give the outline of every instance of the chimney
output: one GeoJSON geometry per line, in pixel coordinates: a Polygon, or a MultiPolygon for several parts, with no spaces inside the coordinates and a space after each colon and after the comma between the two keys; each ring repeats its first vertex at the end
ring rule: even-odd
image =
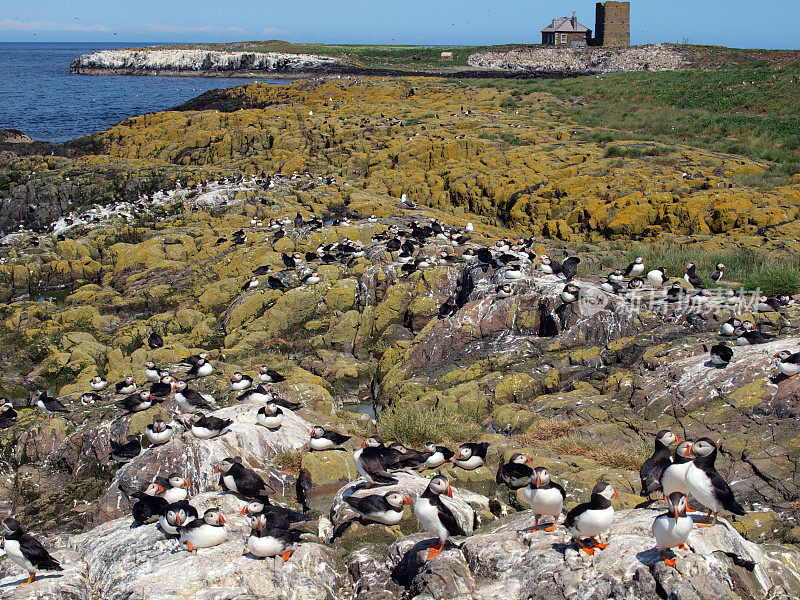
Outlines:
{"type": "Polygon", "coordinates": [[[577,26],[576,11],[572,11],[572,17],[571,21],[573,30],[576,30],[577,26]]]}

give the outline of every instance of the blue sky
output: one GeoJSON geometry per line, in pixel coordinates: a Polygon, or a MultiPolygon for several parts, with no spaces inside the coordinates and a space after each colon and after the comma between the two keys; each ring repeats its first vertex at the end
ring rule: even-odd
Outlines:
{"type": "MultiPolygon", "coordinates": [[[[594,28],[594,2],[583,0],[498,0],[393,0],[297,0],[293,2],[266,0],[139,0],[135,2],[106,0],[0,0],[0,41],[186,42],[282,39],[291,41],[359,43],[461,44],[537,43],[542,39],[539,32],[553,17],[568,15],[575,10],[581,23],[594,28]]],[[[715,44],[753,48],[798,48],[800,44],[800,0],[777,0],[757,2],[750,0],[632,0],[631,5],[631,35],[633,44],[690,39],[692,43],[715,44]]]]}

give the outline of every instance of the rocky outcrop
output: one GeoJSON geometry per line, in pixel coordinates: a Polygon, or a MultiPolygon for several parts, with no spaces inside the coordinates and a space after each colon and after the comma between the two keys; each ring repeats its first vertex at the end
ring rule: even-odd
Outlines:
{"type": "Polygon", "coordinates": [[[503,52],[480,52],[469,55],[467,61],[470,65],[489,69],[517,71],[531,73],[546,73],[591,74],[624,71],[655,71],[679,69],[686,66],[687,62],[681,53],[671,48],[661,45],[649,45],[626,48],[563,48],[543,46],[519,48],[503,52]]]}
{"type": "Polygon", "coordinates": [[[140,50],[104,50],[82,55],[70,64],[70,73],[93,74],[155,75],[176,74],[240,76],[269,73],[318,72],[334,69],[341,64],[340,60],[331,57],[300,54],[244,52],[218,52],[205,50],[144,49],[140,50]]]}

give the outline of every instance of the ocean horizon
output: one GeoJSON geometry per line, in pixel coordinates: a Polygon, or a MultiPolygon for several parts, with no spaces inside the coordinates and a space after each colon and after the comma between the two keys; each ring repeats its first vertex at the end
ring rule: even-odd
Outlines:
{"type": "Polygon", "coordinates": [[[76,75],[69,72],[70,63],[81,54],[98,50],[165,44],[161,42],[144,42],[132,41],[115,43],[43,42],[0,42],[0,129],[16,129],[37,140],[63,142],[105,129],[132,116],[169,109],[212,89],[225,88],[256,81],[285,85],[292,81],[266,78],[167,76],[76,75]]]}

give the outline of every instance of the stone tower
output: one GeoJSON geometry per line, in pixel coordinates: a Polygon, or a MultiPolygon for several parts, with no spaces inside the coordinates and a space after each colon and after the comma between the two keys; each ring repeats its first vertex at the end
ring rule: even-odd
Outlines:
{"type": "Polygon", "coordinates": [[[596,17],[594,45],[603,46],[630,46],[630,2],[609,1],[596,3],[596,17]]]}

